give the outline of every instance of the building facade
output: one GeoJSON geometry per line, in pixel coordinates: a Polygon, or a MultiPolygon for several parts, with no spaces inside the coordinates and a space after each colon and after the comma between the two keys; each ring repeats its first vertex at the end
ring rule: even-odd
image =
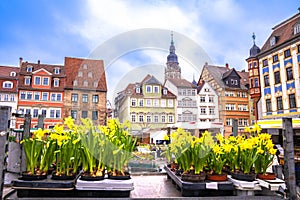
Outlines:
{"type": "MultiPolygon", "coordinates": [[[[37,127],[38,121],[38,116],[40,115],[44,116],[44,128],[51,128],[57,123],[61,122],[61,118],[63,117],[64,107],[64,88],[66,75],[65,74],[65,69],[63,65],[57,65],[41,64],[39,60],[37,63],[22,62],[24,61],[20,57],[20,71],[18,77],[18,104],[17,109],[21,111],[25,114],[31,114],[31,128],[37,127]]],[[[18,117],[16,123],[16,128],[22,128],[23,126],[24,120],[18,117]]]]}
{"type": "Polygon", "coordinates": [[[224,126],[223,135],[227,136],[233,133],[232,129],[234,121],[238,122],[237,123],[238,129],[238,134],[244,133],[244,127],[249,125],[250,116],[249,112],[248,97],[248,73],[244,71],[237,71],[233,68],[229,68],[227,63],[225,67],[221,66],[217,66],[209,65],[206,63],[203,68],[197,85],[200,85],[202,81],[206,81],[216,92],[218,96],[218,102],[219,116],[220,122],[222,122],[224,126]]]}
{"type": "Polygon", "coordinates": [[[80,123],[80,118],[88,118],[92,119],[93,123],[103,125],[106,123],[107,115],[107,108],[106,110],[107,102],[107,90],[106,77],[104,69],[104,65],[103,60],[96,60],[79,58],[75,58],[65,57],[65,61],[64,65],[66,73],[66,83],[64,89],[64,99],[65,103],[64,106],[64,117],[71,116],[75,119],[75,123],[80,123]]]}
{"type": "Polygon", "coordinates": [[[167,129],[168,125],[175,123],[175,102],[176,96],[173,94],[165,87],[153,76],[148,74],[141,82],[133,83],[128,85],[125,90],[121,91],[115,99],[115,107],[117,111],[117,116],[122,123],[126,120],[130,121],[132,126],[131,129],[132,134],[140,136],[143,142],[155,142],[150,139],[152,133],[159,132],[163,129],[167,129]]]}

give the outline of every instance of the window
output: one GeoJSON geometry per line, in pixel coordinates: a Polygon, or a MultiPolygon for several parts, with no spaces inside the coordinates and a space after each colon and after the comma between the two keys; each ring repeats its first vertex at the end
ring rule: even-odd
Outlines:
{"type": "Polygon", "coordinates": [[[34,79],[34,84],[36,85],[40,85],[41,83],[41,77],[36,76],[34,79]]]}
{"type": "Polygon", "coordinates": [[[174,100],[170,99],[168,101],[168,107],[173,107],[173,101],[174,100]]]}
{"type": "Polygon", "coordinates": [[[77,110],[71,110],[71,116],[73,119],[77,119],[77,110]]]}
{"type": "Polygon", "coordinates": [[[161,122],[164,123],[166,122],[166,117],[167,116],[163,115],[161,117],[161,122]]]}
{"type": "Polygon", "coordinates": [[[226,125],[229,126],[231,125],[231,120],[232,122],[231,118],[226,118],[226,125]]]}
{"type": "Polygon", "coordinates": [[[94,103],[98,103],[99,99],[98,95],[93,95],[92,98],[92,102],[94,103]]]}
{"type": "Polygon", "coordinates": [[[88,72],[88,77],[92,78],[93,76],[92,72],[88,72]]]}
{"type": "Polygon", "coordinates": [[[80,117],[84,118],[87,118],[88,112],[89,111],[82,111],[82,116],[80,117]]]}
{"type": "Polygon", "coordinates": [[[258,67],[257,66],[257,62],[252,63],[254,64],[254,68],[258,67]]]}
{"type": "Polygon", "coordinates": [[[88,86],[88,82],[86,81],[84,81],[83,84],[83,86],[87,87],[88,86]]]}
{"type": "Polygon", "coordinates": [[[147,85],[146,88],[146,93],[151,93],[152,91],[152,87],[147,85]]]}
{"type": "Polygon", "coordinates": [[[163,90],[163,95],[167,95],[167,91],[168,91],[165,87],[163,90]]]}
{"type": "Polygon", "coordinates": [[[38,116],[38,109],[33,109],[33,118],[37,118],[38,116]]]}
{"type": "Polygon", "coordinates": [[[213,96],[209,96],[209,102],[212,103],[214,102],[214,97],[213,96]]]}
{"type": "Polygon", "coordinates": [[[256,88],[259,87],[258,78],[256,78],[255,77],[254,82],[256,88]]]}
{"type": "Polygon", "coordinates": [[[86,94],[82,94],[82,101],[83,103],[87,103],[88,101],[88,95],[86,94]]]}
{"type": "Polygon", "coordinates": [[[56,93],[51,93],[51,101],[56,101],[56,93]]]}
{"type": "Polygon", "coordinates": [[[274,35],[272,38],[271,36],[270,42],[270,46],[272,46],[276,44],[276,37],[274,35]]]}
{"type": "Polygon", "coordinates": [[[34,100],[40,100],[40,92],[35,92],[34,95],[34,100]]]}
{"type": "Polygon", "coordinates": [[[151,116],[147,115],[146,118],[146,122],[150,123],[151,121],[151,116]]]}
{"type": "Polygon", "coordinates": [[[166,99],[162,99],[161,102],[161,107],[166,107],[166,99]]]}
{"type": "Polygon", "coordinates": [[[143,122],[144,120],[144,116],[143,115],[139,115],[139,122],[143,122]]]}
{"type": "Polygon", "coordinates": [[[136,93],[139,94],[140,92],[140,87],[136,87],[136,93]]]}
{"type": "Polygon", "coordinates": [[[293,78],[293,71],[292,67],[288,67],[287,69],[286,67],[286,71],[287,81],[290,80],[294,79],[293,78]]]}
{"type": "Polygon", "coordinates": [[[143,107],[143,103],[144,103],[143,99],[139,99],[139,106],[142,107],[143,107]]]}
{"type": "Polygon", "coordinates": [[[281,96],[276,98],[277,104],[277,110],[282,110],[283,109],[282,98],[281,96]]]}
{"type": "Polygon", "coordinates": [[[292,108],[296,108],[296,105],[295,94],[289,94],[289,107],[292,108]]]}
{"type": "Polygon", "coordinates": [[[48,116],[45,114],[47,114],[47,110],[42,109],[44,110],[42,110],[42,114],[44,117],[48,116]]]}
{"type": "Polygon", "coordinates": [[[10,75],[11,76],[15,77],[16,76],[16,72],[11,72],[10,75]]]}
{"type": "Polygon", "coordinates": [[[206,113],[206,108],[205,107],[201,107],[200,109],[200,113],[201,115],[205,115],[206,113]]]}
{"type": "Polygon", "coordinates": [[[268,66],[268,60],[266,59],[263,60],[263,66],[265,66],[263,67],[268,66]]]}
{"type": "Polygon", "coordinates": [[[50,110],[50,118],[55,118],[55,110],[50,110]]]}
{"type": "Polygon", "coordinates": [[[92,120],[98,120],[98,111],[92,111],[92,120]]]}
{"type": "Polygon", "coordinates": [[[238,126],[242,126],[243,124],[243,119],[238,119],[238,126]]]}
{"type": "Polygon", "coordinates": [[[87,69],[87,64],[83,64],[82,67],[83,69],[87,69]]]}
{"type": "Polygon", "coordinates": [[[78,73],[78,77],[82,77],[83,75],[83,74],[80,70],[78,73]]]}
{"type": "Polygon", "coordinates": [[[78,94],[72,94],[71,99],[72,102],[78,102],[78,94]]]}
{"type": "Polygon", "coordinates": [[[252,63],[249,63],[249,69],[253,68],[252,67],[252,63]]]}
{"type": "Polygon", "coordinates": [[[98,87],[98,82],[95,82],[93,83],[94,87],[98,87]]]}
{"type": "Polygon", "coordinates": [[[136,106],[136,99],[131,99],[131,106],[136,106]]]}
{"type": "Polygon", "coordinates": [[[54,82],[54,87],[59,87],[59,79],[54,79],[54,81],[53,84],[54,82]]]}
{"type": "Polygon", "coordinates": [[[154,99],[153,101],[154,107],[158,107],[159,105],[159,100],[158,99],[154,99]]]}
{"type": "Polygon", "coordinates": [[[273,56],[273,63],[278,61],[278,54],[277,54],[273,56]]]}
{"type": "Polygon", "coordinates": [[[27,71],[28,72],[32,72],[33,67],[31,66],[27,66],[26,72],[27,71]]]}
{"type": "Polygon", "coordinates": [[[158,123],[158,115],[155,115],[154,118],[154,122],[157,123],[158,123]]]}
{"type": "Polygon", "coordinates": [[[298,34],[300,31],[300,23],[299,23],[295,25],[294,28],[294,34],[298,34]]]}
{"type": "Polygon", "coordinates": [[[56,98],[57,101],[62,101],[62,94],[61,93],[57,93],[56,98]]]}
{"type": "Polygon", "coordinates": [[[26,92],[21,92],[20,95],[20,99],[24,100],[25,98],[26,100],[26,92]]]}
{"type": "Polygon", "coordinates": [[[215,111],[214,107],[210,107],[209,109],[209,113],[210,115],[214,115],[215,113],[214,109],[215,111]]]}
{"type": "Polygon", "coordinates": [[[146,105],[147,107],[151,107],[151,100],[150,99],[146,99],[146,105]]]}
{"type": "Polygon", "coordinates": [[[8,94],[5,94],[4,97],[4,101],[8,101],[8,94]]]}
{"type": "Polygon", "coordinates": [[[10,101],[13,102],[14,102],[15,98],[14,94],[11,94],[10,97],[10,101]]]}
{"type": "Polygon", "coordinates": [[[136,122],[136,116],[137,115],[133,114],[131,116],[131,122],[136,122]]]}
{"type": "Polygon", "coordinates": [[[25,77],[24,83],[26,84],[24,85],[30,85],[30,82],[31,78],[29,77],[25,77]]]}
{"type": "Polygon", "coordinates": [[[48,93],[47,92],[43,92],[42,95],[42,99],[43,101],[47,101],[48,99],[48,93]]]}
{"type": "Polygon", "coordinates": [[[75,80],[74,79],[73,86],[77,86],[78,84],[78,82],[79,81],[75,80]]]}
{"type": "Polygon", "coordinates": [[[3,88],[13,88],[13,83],[9,81],[5,81],[4,83],[3,81],[3,88]]]}
{"type": "Polygon", "coordinates": [[[264,83],[265,87],[266,87],[270,86],[269,79],[269,75],[265,75],[264,78],[264,83]]]}
{"type": "Polygon", "coordinates": [[[290,49],[288,49],[284,51],[284,58],[287,58],[291,56],[290,49]]]}
{"type": "Polygon", "coordinates": [[[272,112],[272,108],[271,99],[266,99],[266,108],[267,112],[272,112]]]}
{"type": "Polygon", "coordinates": [[[43,80],[43,85],[49,85],[49,78],[48,77],[44,77],[43,80]]]}
{"type": "Polygon", "coordinates": [[[231,79],[231,84],[233,85],[237,85],[238,83],[238,81],[234,79],[231,79]]]}
{"type": "Polygon", "coordinates": [[[154,93],[159,93],[159,86],[154,86],[154,93]]]}
{"type": "Polygon", "coordinates": [[[27,92],[27,98],[25,99],[30,100],[32,99],[32,92],[27,92]]]}
{"type": "Polygon", "coordinates": [[[280,71],[278,71],[274,72],[274,74],[275,84],[279,84],[281,82],[280,77],[280,71]]]}
{"type": "Polygon", "coordinates": [[[205,96],[200,96],[200,102],[203,103],[205,102],[205,96]]]}
{"type": "Polygon", "coordinates": [[[169,123],[173,123],[174,119],[173,120],[173,115],[168,115],[168,121],[169,123]]]}
{"type": "Polygon", "coordinates": [[[27,114],[31,114],[31,109],[26,109],[25,112],[27,114]]]}
{"type": "Polygon", "coordinates": [[[60,69],[59,68],[55,68],[54,70],[54,74],[59,74],[60,73],[60,69]]]}

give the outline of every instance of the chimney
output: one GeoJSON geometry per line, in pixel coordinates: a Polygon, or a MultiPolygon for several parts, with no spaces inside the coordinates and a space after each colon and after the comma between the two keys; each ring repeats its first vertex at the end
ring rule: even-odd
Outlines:
{"type": "Polygon", "coordinates": [[[40,64],[40,60],[39,59],[37,63],[38,63],[39,66],[40,64]]]}
{"type": "Polygon", "coordinates": [[[229,66],[227,62],[225,65],[226,69],[229,69],[229,66]]]}
{"type": "Polygon", "coordinates": [[[23,58],[21,56],[19,59],[19,67],[21,67],[23,60],[23,58]]]}

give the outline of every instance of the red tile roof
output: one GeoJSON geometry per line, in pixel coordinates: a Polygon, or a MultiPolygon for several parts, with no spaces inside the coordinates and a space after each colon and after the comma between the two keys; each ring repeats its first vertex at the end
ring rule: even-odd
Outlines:
{"type": "Polygon", "coordinates": [[[103,60],[96,60],[79,58],[75,58],[65,57],[65,68],[67,77],[66,82],[66,88],[71,89],[81,89],[88,90],[107,91],[106,77],[103,60]],[[84,86],[83,83],[84,81],[88,81],[88,86],[84,86]],[[78,77],[78,73],[80,70],[82,73],[82,77],[78,77]],[[76,85],[75,87],[73,83],[76,79],[78,83],[77,87],[76,85]],[[92,77],[88,77],[88,72],[92,72],[92,77]],[[98,85],[95,89],[94,85],[94,81],[98,83],[98,85]],[[87,69],[84,69],[83,65],[87,65],[87,69]]]}

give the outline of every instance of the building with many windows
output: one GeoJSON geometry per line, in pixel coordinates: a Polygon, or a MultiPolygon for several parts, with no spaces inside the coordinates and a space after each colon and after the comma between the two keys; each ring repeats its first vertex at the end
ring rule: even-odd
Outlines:
{"type": "MultiPolygon", "coordinates": [[[[300,75],[299,67],[300,59],[300,12],[293,16],[274,26],[270,35],[261,48],[260,52],[255,55],[253,59],[258,63],[259,77],[259,87],[257,87],[261,94],[259,102],[261,105],[261,111],[257,113],[258,122],[263,128],[267,128],[272,133],[277,134],[282,124],[280,120],[278,125],[270,122],[285,117],[299,118],[300,114],[300,83],[299,79],[300,75]]],[[[249,66],[251,63],[247,62],[249,66]]]]}
{"type": "Polygon", "coordinates": [[[233,123],[237,121],[238,131],[239,134],[244,132],[244,127],[249,125],[249,121],[250,117],[249,113],[248,96],[248,73],[244,71],[237,71],[233,68],[230,69],[227,63],[225,67],[221,66],[217,66],[209,65],[206,63],[203,68],[198,82],[199,86],[204,80],[215,90],[218,96],[218,104],[219,116],[220,122],[222,122],[224,127],[223,134],[226,136],[232,134],[233,123]]]}
{"type": "MultiPolygon", "coordinates": [[[[22,62],[24,61],[20,57],[20,71],[18,77],[18,110],[20,110],[25,114],[31,114],[31,128],[37,127],[38,121],[38,116],[43,114],[44,118],[44,127],[49,128],[53,127],[56,123],[60,122],[63,115],[64,101],[64,87],[66,75],[65,74],[65,69],[63,65],[57,65],[41,64],[39,60],[37,63],[22,62]]],[[[16,124],[16,128],[22,128],[23,124],[23,119],[18,118],[16,124]]]]}
{"type": "Polygon", "coordinates": [[[79,58],[75,58],[65,57],[65,61],[64,65],[66,73],[66,83],[64,89],[65,94],[64,95],[65,104],[64,105],[64,112],[65,116],[72,116],[75,120],[76,123],[80,123],[80,118],[89,118],[93,120],[94,124],[99,124],[103,125],[106,123],[107,113],[106,105],[107,103],[107,90],[106,77],[104,69],[104,65],[103,60],[96,60],[79,58]]]}
{"type": "Polygon", "coordinates": [[[170,123],[172,126],[175,122],[175,102],[176,96],[173,94],[165,87],[153,76],[148,74],[141,82],[133,83],[129,84],[126,89],[118,93],[117,97],[115,99],[115,103],[116,115],[122,123],[126,120],[130,121],[132,125],[131,129],[133,134],[140,136],[143,142],[155,142],[150,140],[152,134],[156,132],[160,132],[162,129],[166,129],[170,123]]]}
{"type": "MultiPolygon", "coordinates": [[[[17,108],[18,94],[18,78],[17,78],[20,68],[18,67],[0,66],[0,106],[8,106],[12,108],[12,110],[11,108],[12,113],[16,113],[17,108]]],[[[14,127],[16,125],[14,124],[10,124],[14,127]]]]}

